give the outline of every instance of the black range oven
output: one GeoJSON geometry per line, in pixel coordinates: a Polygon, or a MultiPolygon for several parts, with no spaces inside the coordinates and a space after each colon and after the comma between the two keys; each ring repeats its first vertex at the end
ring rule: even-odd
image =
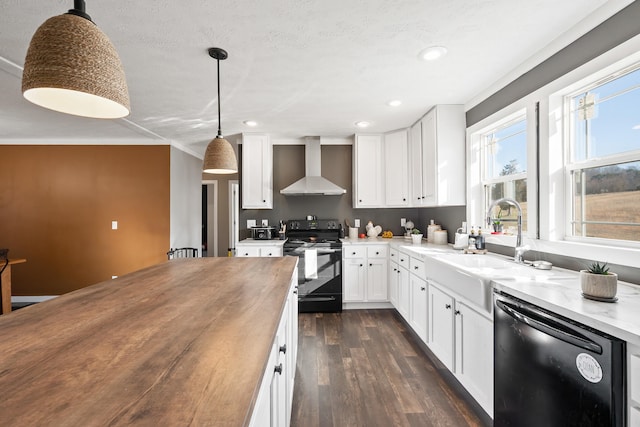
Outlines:
{"type": "Polygon", "coordinates": [[[286,241],[284,245],[284,256],[299,256],[298,273],[298,295],[300,312],[342,312],[342,242],[340,241],[343,231],[341,224],[336,220],[291,220],[287,222],[286,241]]]}

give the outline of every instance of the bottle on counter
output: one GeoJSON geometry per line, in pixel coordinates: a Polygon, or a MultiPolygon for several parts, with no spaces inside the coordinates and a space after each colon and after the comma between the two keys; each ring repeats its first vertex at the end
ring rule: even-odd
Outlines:
{"type": "Polygon", "coordinates": [[[475,245],[476,249],[483,250],[485,249],[485,242],[484,237],[482,234],[482,227],[478,227],[478,233],[475,239],[475,245]]]}

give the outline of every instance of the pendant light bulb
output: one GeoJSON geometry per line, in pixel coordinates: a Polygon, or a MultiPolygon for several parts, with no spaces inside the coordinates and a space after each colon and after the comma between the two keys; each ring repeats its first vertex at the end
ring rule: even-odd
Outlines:
{"type": "Polygon", "coordinates": [[[74,7],[65,14],[50,18],[39,27],[32,38],[26,55],[22,79],[22,90],[24,98],[39,106],[63,113],[85,117],[114,119],[127,116],[130,111],[129,95],[124,72],[117,52],[108,38],[93,22],[85,10],[85,0],[74,0],[74,7]]]}
{"type": "Polygon", "coordinates": [[[217,83],[218,105],[218,134],[208,145],[204,156],[203,167],[203,172],[214,174],[231,174],[237,172],[237,159],[232,146],[222,135],[221,128],[221,117],[220,78],[220,60],[225,60],[228,56],[227,52],[220,48],[211,48],[207,51],[211,57],[217,60],[217,83]]]}

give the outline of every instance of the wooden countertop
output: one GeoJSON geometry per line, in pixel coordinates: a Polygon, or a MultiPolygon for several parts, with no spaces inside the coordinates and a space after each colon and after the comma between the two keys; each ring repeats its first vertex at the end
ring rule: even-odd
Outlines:
{"type": "Polygon", "coordinates": [[[208,426],[213,425],[240,426],[248,423],[286,299],[297,261],[295,257],[278,258],[205,258],[173,260],[79,290],[46,302],[27,307],[0,318],[0,424],[15,426],[53,425],[60,426],[208,426]]]}

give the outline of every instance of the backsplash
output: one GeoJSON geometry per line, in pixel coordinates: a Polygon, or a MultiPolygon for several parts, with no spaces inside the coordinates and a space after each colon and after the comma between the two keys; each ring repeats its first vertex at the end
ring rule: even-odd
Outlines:
{"type": "Polygon", "coordinates": [[[360,232],[364,233],[366,224],[370,219],[375,225],[379,225],[385,230],[390,230],[396,235],[401,235],[404,231],[399,219],[404,218],[411,221],[426,234],[427,223],[432,219],[448,231],[449,242],[453,242],[453,235],[466,216],[466,208],[462,206],[435,208],[397,208],[375,209],[352,209],[352,145],[322,145],[322,176],[347,190],[346,194],[339,196],[283,196],[278,191],[304,176],[304,145],[274,145],[273,150],[274,171],[273,176],[273,210],[240,210],[240,239],[249,238],[250,234],[246,226],[248,219],[255,219],[259,226],[264,218],[272,225],[277,226],[280,220],[303,219],[308,215],[314,215],[321,219],[338,219],[345,227],[344,220],[348,219],[352,226],[356,218],[361,220],[360,232]]]}

